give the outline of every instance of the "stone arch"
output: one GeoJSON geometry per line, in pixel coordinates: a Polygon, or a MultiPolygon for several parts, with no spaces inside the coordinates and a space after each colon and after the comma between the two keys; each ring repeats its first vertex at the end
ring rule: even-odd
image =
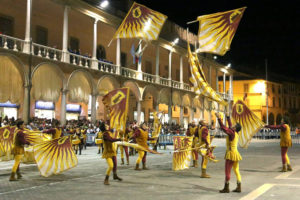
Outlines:
{"type": "Polygon", "coordinates": [[[133,81],[126,81],[123,85],[124,87],[128,87],[132,93],[133,93],[136,98],[137,102],[138,101],[142,100],[141,92],[139,87],[137,83],[133,81]]]}
{"type": "Polygon", "coordinates": [[[172,105],[177,106],[181,106],[182,105],[182,101],[180,92],[178,91],[173,91],[172,94],[172,105]]]}
{"type": "Polygon", "coordinates": [[[89,100],[89,95],[96,94],[96,87],[92,77],[90,73],[82,69],[78,69],[78,70],[73,71],[70,75],[67,82],[67,86],[69,99],[70,101],[75,103],[82,102],[88,104],[89,100]]]}
{"type": "Polygon", "coordinates": [[[31,93],[34,99],[39,100],[57,102],[59,98],[61,90],[67,89],[66,88],[66,81],[67,81],[63,72],[56,64],[48,62],[44,62],[39,64],[33,69],[31,76],[32,84],[32,88],[31,93]]]}
{"type": "Polygon", "coordinates": [[[276,117],[276,125],[279,125],[281,123],[282,115],[279,113],[276,117]]]}
{"type": "Polygon", "coordinates": [[[203,105],[202,104],[199,98],[195,97],[194,99],[193,97],[192,103],[192,107],[195,108],[201,109],[203,105]]]}
{"type": "Polygon", "coordinates": [[[169,105],[170,99],[169,99],[171,94],[170,89],[166,88],[164,88],[160,90],[159,95],[158,101],[159,103],[169,105]]]}
{"type": "Polygon", "coordinates": [[[120,84],[118,82],[113,76],[109,75],[105,75],[103,76],[98,80],[97,87],[96,86],[97,90],[97,91],[100,96],[102,96],[111,91],[115,89],[119,88],[120,84]]]}
{"type": "Polygon", "coordinates": [[[142,98],[144,101],[149,93],[153,98],[153,103],[156,105],[158,102],[159,93],[157,88],[155,86],[151,85],[146,85],[144,88],[142,95],[142,98]]]}
{"type": "Polygon", "coordinates": [[[1,93],[0,98],[0,102],[4,102],[9,101],[13,103],[19,103],[23,102],[24,87],[28,86],[29,81],[28,80],[28,73],[24,70],[25,68],[23,63],[15,56],[10,54],[4,53],[0,53],[0,70],[1,74],[5,74],[6,75],[2,77],[0,81],[0,87],[1,93]]]}
{"type": "Polygon", "coordinates": [[[182,98],[182,106],[189,107],[191,107],[191,98],[189,94],[185,94],[182,98]]]}

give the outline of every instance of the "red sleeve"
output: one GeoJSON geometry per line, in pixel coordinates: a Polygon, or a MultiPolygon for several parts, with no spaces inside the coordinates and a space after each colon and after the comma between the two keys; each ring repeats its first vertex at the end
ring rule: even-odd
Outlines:
{"type": "Polygon", "coordinates": [[[232,124],[231,120],[229,116],[225,117],[227,118],[227,120],[229,128],[232,128],[232,124]]]}
{"type": "Polygon", "coordinates": [[[186,136],[190,136],[190,131],[188,127],[188,130],[186,132],[186,136]]]}
{"type": "Polygon", "coordinates": [[[209,133],[208,134],[208,129],[206,128],[204,128],[202,134],[202,139],[201,137],[202,141],[203,141],[207,144],[205,145],[209,145],[208,140],[207,142],[207,137],[209,133]]]}
{"type": "Polygon", "coordinates": [[[107,141],[113,142],[120,141],[120,139],[115,139],[110,136],[108,132],[104,132],[103,137],[104,140],[107,141]]]}
{"type": "Polygon", "coordinates": [[[199,128],[196,128],[195,131],[194,137],[195,135],[195,137],[199,137],[199,131],[198,133],[199,128]]]}
{"type": "Polygon", "coordinates": [[[26,141],[24,132],[23,131],[19,131],[17,137],[18,137],[18,141],[22,144],[24,145],[25,144],[29,145],[30,143],[27,141],[26,141]]]}
{"type": "Polygon", "coordinates": [[[285,126],[287,125],[282,124],[280,125],[269,125],[265,126],[266,128],[275,129],[279,129],[283,131],[285,131],[287,127],[285,126]]]}
{"type": "Polygon", "coordinates": [[[140,131],[137,127],[137,130],[136,128],[132,137],[134,139],[140,136],[140,131]]]}
{"type": "Polygon", "coordinates": [[[43,130],[43,133],[51,134],[55,134],[56,132],[57,131],[53,128],[45,130],[43,130]]]}
{"type": "Polygon", "coordinates": [[[230,141],[232,141],[234,139],[235,135],[233,130],[229,128],[228,128],[225,126],[223,124],[220,118],[218,118],[218,121],[222,130],[229,136],[230,141]]]}

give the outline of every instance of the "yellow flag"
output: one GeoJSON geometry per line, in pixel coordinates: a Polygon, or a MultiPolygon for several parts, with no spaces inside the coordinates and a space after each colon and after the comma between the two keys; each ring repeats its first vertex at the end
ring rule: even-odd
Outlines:
{"type": "Polygon", "coordinates": [[[148,41],[157,39],[160,33],[162,27],[167,18],[168,17],[156,11],[150,9],[143,5],[134,2],[132,6],[114,36],[113,39],[120,38],[136,38],[143,39],[148,41]]]}
{"type": "Polygon", "coordinates": [[[243,148],[247,148],[252,138],[265,124],[245,105],[243,101],[239,100],[234,104],[232,111],[232,118],[234,123],[240,123],[241,127],[242,127],[241,130],[239,134],[239,145],[243,148]]]}
{"type": "Polygon", "coordinates": [[[191,160],[192,153],[191,150],[193,138],[192,137],[182,136],[173,136],[173,143],[174,147],[173,160],[172,169],[176,171],[179,170],[181,170],[189,168],[189,164],[191,160]]]}
{"type": "Polygon", "coordinates": [[[197,19],[199,22],[198,41],[199,39],[199,52],[207,52],[216,54],[220,55],[224,55],[230,48],[231,43],[237,29],[240,21],[246,8],[246,7],[237,9],[223,12],[200,16],[197,19]]]}
{"type": "Polygon", "coordinates": [[[212,100],[217,102],[223,105],[227,105],[227,102],[215,91],[212,88],[208,83],[205,78],[204,73],[202,69],[202,66],[199,61],[197,55],[195,55],[191,52],[189,43],[188,46],[188,54],[190,67],[191,75],[190,80],[192,83],[193,84],[195,93],[199,95],[201,94],[207,97],[212,100]]]}

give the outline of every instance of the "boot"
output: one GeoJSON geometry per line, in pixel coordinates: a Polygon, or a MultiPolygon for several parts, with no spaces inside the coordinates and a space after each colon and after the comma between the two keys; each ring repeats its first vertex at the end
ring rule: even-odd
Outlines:
{"type": "Polygon", "coordinates": [[[206,173],[206,169],[202,169],[202,173],[200,177],[201,178],[212,178],[207,174],[206,173]]]}
{"type": "Polygon", "coordinates": [[[143,162],[143,170],[148,170],[150,169],[146,167],[146,163],[143,162]]]}
{"type": "Polygon", "coordinates": [[[79,149],[79,155],[81,155],[81,149],[79,149]]]}
{"type": "Polygon", "coordinates": [[[79,150],[75,150],[75,154],[77,155],[78,151],[79,150]]]}
{"type": "Polygon", "coordinates": [[[135,170],[142,170],[139,168],[139,164],[136,164],[136,166],[135,170]]]}
{"type": "Polygon", "coordinates": [[[22,176],[20,172],[19,168],[18,167],[16,174],[17,172],[17,179],[21,179],[22,177],[22,176]]]}
{"type": "Polygon", "coordinates": [[[198,160],[193,160],[193,166],[194,168],[198,168],[198,160]]]}
{"type": "Polygon", "coordinates": [[[12,172],[10,177],[9,180],[10,181],[17,181],[16,177],[15,179],[15,174],[16,173],[12,172]]]}
{"type": "Polygon", "coordinates": [[[124,165],[124,158],[121,158],[121,165],[124,165]]]}
{"type": "Polygon", "coordinates": [[[109,182],[109,176],[107,174],[104,181],[104,185],[110,185],[109,182]]]}
{"type": "Polygon", "coordinates": [[[225,183],[223,190],[218,191],[221,193],[229,193],[230,192],[229,189],[229,183],[225,183]]]}
{"type": "Polygon", "coordinates": [[[129,164],[129,158],[128,157],[126,158],[127,164],[128,166],[129,164]]]}
{"type": "Polygon", "coordinates": [[[280,172],[287,172],[287,165],[285,164],[283,164],[282,169],[280,172]]]}
{"type": "Polygon", "coordinates": [[[97,154],[100,154],[100,149],[99,149],[97,154]]]}
{"type": "Polygon", "coordinates": [[[287,165],[287,170],[290,171],[292,171],[292,168],[290,164],[287,165]]]}
{"type": "Polygon", "coordinates": [[[239,182],[237,182],[237,186],[235,190],[231,191],[234,192],[240,193],[241,191],[241,183],[239,182]]]}
{"type": "Polygon", "coordinates": [[[113,174],[113,179],[116,180],[122,181],[122,178],[118,177],[116,173],[113,174]]]}

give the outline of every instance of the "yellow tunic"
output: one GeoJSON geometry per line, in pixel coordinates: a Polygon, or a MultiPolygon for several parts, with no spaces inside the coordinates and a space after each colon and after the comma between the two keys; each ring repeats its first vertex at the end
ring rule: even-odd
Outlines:
{"type": "Polygon", "coordinates": [[[290,128],[288,124],[285,124],[286,128],[286,130],[284,131],[281,130],[280,135],[280,146],[283,147],[290,147],[292,146],[292,142],[290,132],[290,128]]]}
{"type": "Polygon", "coordinates": [[[136,139],[137,144],[142,145],[140,146],[144,147],[148,149],[149,148],[147,143],[148,139],[148,132],[143,130],[144,129],[139,128],[140,134],[136,139]]]}
{"type": "Polygon", "coordinates": [[[21,132],[24,130],[17,130],[15,134],[14,133],[13,144],[14,144],[13,149],[13,153],[15,156],[18,155],[24,155],[25,151],[24,149],[24,145],[20,143],[17,137],[18,137],[19,132],[21,132]]]}
{"type": "MultiPolygon", "coordinates": [[[[116,149],[113,144],[113,142],[107,140],[103,140],[103,144],[104,150],[102,156],[102,158],[110,158],[114,156],[116,156],[116,149]]],[[[108,131],[107,130],[104,134],[103,132],[103,136],[105,134],[109,134],[109,136],[113,138],[114,136],[112,132],[108,131]]]]}
{"type": "Polygon", "coordinates": [[[55,129],[55,134],[53,135],[53,139],[57,139],[61,137],[62,131],[62,129],[56,128],[55,129]]]}
{"type": "Polygon", "coordinates": [[[97,134],[96,138],[95,143],[100,145],[101,144],[103,143],[103,135],[101,131],[100,130],[97,134]]]}
{"type": "Polygon", "coordinates": [[[233,140],[231,141],[230,142],[229,137],[227,134],[226,141],[226,145],[227,149],[226,150],[225,159],[233,161],[238,161],[242,160],[242,158],[239,152],[238,151],[237,147],[238,143],[239,136],[235,131],[235,136],[233,140]]]}

